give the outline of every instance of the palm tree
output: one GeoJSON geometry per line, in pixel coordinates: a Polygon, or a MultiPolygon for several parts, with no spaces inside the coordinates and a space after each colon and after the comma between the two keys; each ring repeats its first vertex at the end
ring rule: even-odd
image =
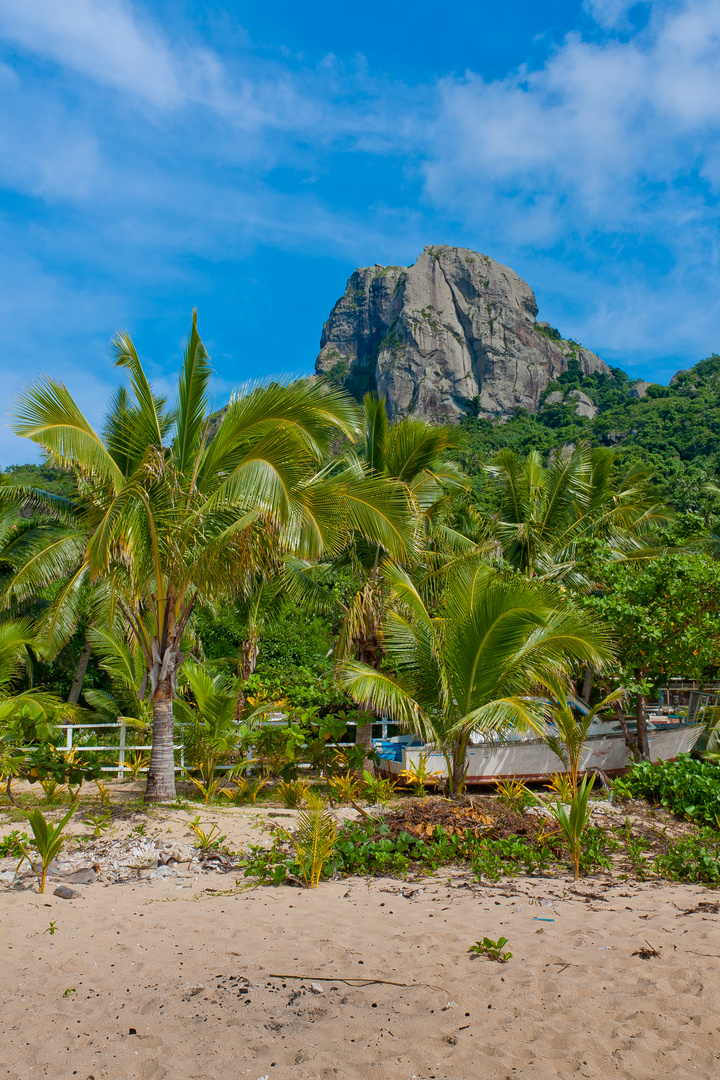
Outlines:
{"type": "Polygon", "coordinates": [[[206,788],[211,788],[218,764],[236,751],[243,735],[243,730],[236,720],[237,687],[223,674],[212,675],[200,664],[194,662],[186,664],[183,674],[194,698],[195,708],[180,696],[176,701],[175,707],[178,718],[184,728],[184,739],[186,754],[191,764],[199,769],[202,781],[206,788]]]}
{"type": "MultiPolygon", "coordinates": [[[[398,493],[407,507],[408,555],[415,562],[421,551],[429,553],[427,540],[433,533],[434,518],[445,499],[447,489],[458,490],[467,483],[457,464],[446,459],[446,454],[462,444],[463,434],[458,427],[435,425],[422,418],[407,417],[390,426],[384,397],[368,392],[363,401],[364,439],[360,453],[347,453],[341,476],[363,475],[365,471],[398,493]]],[[[391,593],[385,578],[388,556],[393,554],[381,538],[375,539],[356,530],[345,548],[334,561],[332,570],[351,582],[343,593],[336,589],[332,594],[333,606],[342,613],[342,622],[335,653],[338,663],[349,657],[375,668],[379,667],[383,653],[382,625],[391,593]]],[[[366,748],[365,769],[374,768],[368,756],[372,743],[371,725],[370,721],[357,729],[357,742],[366,748]]],[[[450,528],[443,526],[443,532],[455,536],[450,528]]],[[[306,594],[310,603],[313,596],[306,594]]]]}
{"type": "Polygon", "coordinates": [[[612,656],[607,633],[569,608],[559,606],[556,596],[546,587],[515,577],[505,577],[479,560],[467,560],[452,573],[438,615],[431,614],[406,572],[389,565],[385,570],[401,607],[387,613],[383,626],[386,660],[393,673],[381,671],[355,660],[346,660],[342,667],[342,683],[363,706],[385,711],[392,719],[440,748],[446,756],[450,791],[456,793],[464,786],[467,746],[473,732],[503,732],[515,726],[542,731],[542,704],[528,697],[539,687],[561,688],[571,663],[581,661],[600,667],[612,656]]]}
{"type": "Polygon", "coordinates": [[[649,473],[638,465],[633,465],[618,480],[614,479],[617,452],[606,448],[592,448],[584,442],[575,447],[566,447],[552,455],[547,465],[543,465],[539,451],[532,450],[523,460],[512,450],[502,450],[487,468],[494,480],[499,497],[499,507],[491,522],[505,561],[528,577],[586,586],[588,576],[584,565],[593,554],[593,544],[599,542],[616,559],[650,556],[648,545],[653,530],[669,521],[670,512],[659,499],[648,492],[649,473]]]}
{"type": "Polygon", "coordinates": [[[561,691],[554,702],[546,711],[546,716],[553,726],[546,731],[545,738],[548,746],[559,759],[570,782],[571,793],[574,797],[577,793],[581,753],[591,726],[596,717],[616,704],[623,701],[628,692],[621,688],[607,695],[583,716],[579,718],[568,702],[566,694],[561,691]]]}
{"type": "Polygon", "coordinates": [[[63,384],[46,377],[20,396],[14,430],[40,445],[57,465],[77,470],[81,483],[87,537],[83,559],[91,582],[103,581],[108,588],[112,610],[120,613],[143,653],[146,667],[145,687],[153,705],[153,745],[145,799],[149,801],[174,799],[173,708],[179,669],[185,659],[182,639],[196,605],[240,594],[258,574],[273,575],[282,551],[294,550],[310,558],[341,549],[348,526],[380,536],[392,552],[403,551],[403,506],[365,471],[353,483],[333,477],[321,465],[334,432],[352,438],[358,429],[356,408],[345,394],[314,378],[259,386],[235,396],[220,418],[209,415],[208,386],[212,371],[194,317],[172,409],[153,391],[130,337],[120,333],[113,342],[117,365],[129,371],[131,390],[117,390],[101,435],[92,428],[63,384]]]}

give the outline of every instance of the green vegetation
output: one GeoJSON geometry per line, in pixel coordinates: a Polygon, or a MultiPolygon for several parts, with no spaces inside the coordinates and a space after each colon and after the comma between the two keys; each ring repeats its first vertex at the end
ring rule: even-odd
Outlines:
{"type": "Polygon", "coordinates": [[[325,866],[332,854],[333,850],[337,826],[323,799],[318,794],[307,794],[306,799],[306,806],[297,819],[295,833],[286,835],[295,852],[300,875],[308,888],[317,888],[325,866]]]}
{"type": "Polygon", "coordinates": [[[586,775],[573,792],[567,811],[560,799],[549,806],[560,826],[571,856],[576,881],[579,877],[582,852],[582,838],[590,819],[591,809],[589,805],[589,796],[593,786],[595,777],[590,778],[586,775]]]}
{"type": "Polygon", "coordinates": [[[476,943],[468,949],[468,953],[487,957],[501,963],[505,963],[512,958],[513,954],[503,948],[508,942],[508,938],[502,936],[496,940],[486,937],[476,943]]]}
{"type": "Polygon", "coordinates": [[[716,763],[697,760],[688,755],[681,755],[676,762],[664,762],[653,764],[646,762],[637,762],[625,777],[615,782],[614,789],[617,796],[625,798],[643,798],[660,805],[677,815],[713,827],[720,832],[720,768],[716,763]]]}
{"type": "MultiPolygon", "coordinates": [[[[535,415],[519,409],[506,423],[469,415],[461,424],[468,438],[461,460],[468,473],[479,475],[485,463],[501,450],[507,449],[523,455],[534,449],[545,459],[553,450],[586,440],[590,445],[616,449],[622,469],[637,465],[649,470],[678,511],[701,514],[701,519],[714,518],[720,510],[717,496],[708,494],[707,483],[720,475],[720,356],[715,355],[678,374],[670,386],[650,385],[643,399],[633,394],[631,379],[617,367],[608,374],[583,375],[577,360],[570,360],[567,371],[546,389],[540,411],[535,415]],[[593,419],[577,416],[574,401],[567,396],[572,389],[584,392],[600,410],[593,419]],[[553,405],[545,404],[548,395],[560,391],[565,399],[553,405]]],[[[538,326],[538,331],[552,337],[553,333],[538,326]]]]}
{"type": "Polygon", "coordinates": [[[529,687],[557,683],[566,663],[588,663],[601,670],[611,653],[605,630],[587,617],[580,619],[571,609],[556,606],[551,593],[528,580],[498,576],[484,561],[466,559],[450,574],[437,616],[429,610],[409,576],[397,566],[385,571],[405,610],[388,612],[383,627],[386,655],[395,675],[349,659],[341,666],[343,684],[366,707],[383,712],[439,748],[446,757],[450,793],[461,792],[465,783],[467,745],[473,731],[502,733],[512,726],[541,731],[543,726],[538,704],[525,696],[529,687]]]}
{"type": "MultiPolygon", "coordinates": [[[[707,758],[654,767],[643,761],[613,787],[618,797],[649,798],[703,829],[678,838],[602,828],[590,824],[592,779],[582,776],[583,747],[594,717],[611,710],[636,758],[648,758],[647,701],[671,674],[701,680],[717,676],[720,618],[714,443],[719,429],[720,356],[705,361],[668,388],[633,397],[623,373],[582,377],[572,341],[568,370],[549,388],[538,416],[517,415],[503,426],[469,417],[460,428],[435,425],[413,415],[390,425],[384,401],[370,391],[359,407],[346,390],[361,368],[281,385],[274,382],[239,395],[219,415],[208,412],[209,361],[193,319],[172,406],[153,389],[129,337],[115,339],[116,362],[129,378],[109,404],[102,431],[93,430],[64,386],[48,377],[26,390],[17,406],[15,428],[42,448],[47,462],[0,475],[0,775],[11,800],[14,778],[40,783],[48,805],[74,798],[83,782],[98,776],[103,754],[89,758],[82,745],[119,750],[121,730],[138,743],[123,763],[133,778],[148,766],[147,801],[172,801],[183,741],[185,784],[208,808],[271,800],[299,810],[298,829],[243,857],[245,873],[271,883],[293,877],[313,888],[327,874],[429,873],[456,862],[489,881],[508,873],[565,872],[569,858],[575,875],[614,869],[714,882],[712,864],[720,822],[717,716],[708,714],[707,758]],[[443,804],[461,809],[470,740],[481,734],[500,740],[521,728],[546,737],[561,767],[543,798],[548,813],[526,830],[535,798],[521,781],[505,780],[494,799],[508,818],[504,826],[455,826],[444,819],[396,829],[367,809],[433,787],[450,797],[443,804]],[[422,742],[420,760],[395,782],[376,775],[372,725],[377,720],[422,742]],[[357,806],[363,820],[337,831],[324,800],[357,806]],[[582,389],[600,409],[594,420],[576,416],[571,391],[582,389]],[[66,723],[110,726],[75,733],[72,753],[64,745],[66,723]],[[428,769],[429,752],[444,754],[448,779],[428,769]],[[661,484],[679,480],[672,511],[661,484]],[[572,701],[581,694],[590,712],[580,719],[572,701]],[[625,702],[636,713],[631,734],[625,702]]],[[[98,836],[111,824],[110,791],[99,785],[100,801],[85,807],[85,821],[98,836]]],[[[225,838],[197,817],[191,826],[201,847],[217,849],[225,838]]],[[[38,850],[59,836],[37,810],[38,850]]],[[[443,313],[427,307],[416,315],[438,331],[443,313]]],[[[7,851],[28,842],[16,834],[7,851]]],[[[397,345],[392,326],[383,345],[397,345]]]]}
{"type": "Polygon", "coordinates": [[[17,841],[24,857],[35,871],[37,875],[39,893],[44,893],[46,879],[49,865],[57,856],[62,848],[64,842],[63,831],[76,808],[74,803],[65,815],[55,824],[50,823],[39,809],[35,809],[32,813],[28,814],[28,819],[34,838],[33,844],[39,856],[39,863],[37,863],[22,840],[17,841]]]}
{"type": "Polygon", "coordinates": [[[717,832],[703,831],[700,835],[669,843],[667,852],[659,856],[655,861],[655,871],[664,877],[678,881],[696,882],[716,887],[720,885],[720,836],[717,832]]]}

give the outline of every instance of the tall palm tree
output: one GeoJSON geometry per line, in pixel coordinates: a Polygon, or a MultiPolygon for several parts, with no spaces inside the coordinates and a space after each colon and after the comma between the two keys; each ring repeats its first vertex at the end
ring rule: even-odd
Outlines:
{"type": "Polygon", "coordinates": [[[389,566],[386,570],[400,605],[386,614],[383,631],[388,670],[380,671],[356,660],[344,661],[341,678],[344,685],[365,707],[383,710],[396,722],[439,747],[447,758],[450,791],[456,793],[464,786],[467,747],[473,732],[501,732],[516,726],[542,731],[542,704],[529,696],[540,687],[553,687],[558,693],[572,663],[580,661],[600,667],[612,657],[607,631],[568,608],[560,606],[550,589],[517,577],[505,577],[477,560],[464,562],[451,575],[439,614],[432,615],[405,571],[389,566]]]}
{"type": "MultiPolygon", "coordinates": [[[[429,551],[426,541],[433,534],[435,516],[448,491],[465,487],[466,480],[458,466],[446,458],[447,453],[462,444],[463,434],[459,428],[432,424],[423,418],[408,417],[389,425],[384,397],[368,392],[363,401],[364,438],[359,453],[349,452],[339,476],[362,475],[366,472],[396,492],[407,508],[408,558],[415,562],[421,551],[429,551]]],[[[342,621],[335,653],[338,662],[350,657],[375,668],[379,667],[383,653],[382,624],[392,591],[384,577],[389,558],[394,555],[382,541],[356,529],[348,538],[347,545],[334,561],[332,570],[342,575],[348,588],[332,591],[333,606],[342,613],[342,621]]],[[[365,768],[373,768],[368,755],[372,744],[371,722],[358,728],[357,741],[366,748],[365,768]]],[[[450,527],[442,526],[444,533],[452,534],[450,527]]]]}
{"type": "Polygon", "coordinates": [[[530,451],[524,459],[511,450],[502,450],[487,468],[494,480],[499,497],[499,507],[492,520],[493,530],[506,562],[528,577],[586,585],[588,578],[584,563],[592,553],[591,544],[599,541],[617,559],[646,556],[653,530],[669,521],[670,511],[648,489],[649,474],[640,465],[632,465],[618,480],[614,477],[617,454],[608,448],[591,448],[586,442],[555,452],[545,466],[538,451],[530,451]]]}
{"type": "Polygon", "coordinates": [[[258,386],[234,397],[219,421],[209,413],[208,386],[212,371],[194,317],[172,409],[151,387],[130,337],[121,333],[113,340],[117,366],[129,372],[130,392],[123,387],[115,393],[102,433],[95,432],[64,385],[46,377],[21,395],[16,412],[15,431],[41,445],[56,464],[77,470],[82,486],[87,538],[83,558],[91,582],[106,582],[112,602],[142,650],[146,666],[145,688],[153,705],[153,745],[145,799],[149,801],[174,799],[173,708],[179,669],[185,658],[182,639],[196,604],[239,594],[257,574],[273,574],[281,552],[292,549],[312,558],[341,549],[346,527],[370,530],[396,552],[403,549],[403,506],[366,472],[352,485],[332,477],[321,465],[334,432],[352,439],[358,428],[356,407],[343,393],[314,378],[258,386]]]}

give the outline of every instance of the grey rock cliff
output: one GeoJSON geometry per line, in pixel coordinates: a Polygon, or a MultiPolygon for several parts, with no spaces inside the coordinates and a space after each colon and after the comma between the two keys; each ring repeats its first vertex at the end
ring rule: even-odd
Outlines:
{"type": "Polygon", "coordinates": [[[564,341],[545,323],[536,323],[537,306],[533,291],[516,273],[488,257],[467,249],[428,245],[412,267],[368,267],[355,270],[324,327],[315,370],[345,384],[357,396],[374,387],[385,396],[391,420],[412,412],[440,421],[455,422],[470,411],[489,416],[509,417],[517,406],[536,412],[544,389],[576,358],[584,374],[610,371],[599,357],[573,342],[564,341]]]}

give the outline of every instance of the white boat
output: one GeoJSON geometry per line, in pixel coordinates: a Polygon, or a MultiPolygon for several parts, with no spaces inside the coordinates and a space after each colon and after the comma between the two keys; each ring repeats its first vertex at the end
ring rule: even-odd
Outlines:
{"type": "MultiPolygon", "coordinates": [[[[481,785],[515,777],[527,781],[544,781],[563,769],[561,763],[542,738],[514,733],[503,741],[476,740],[468,749],[466,783],[481,785]]],[[[622,730],[617,722],[596,720],[592,725],[581,754],[580,773],[598,769],[610,776],[621,774],[632,762],[622,730]]],[[[381,774],[395,779],[412,764],[417,768],[422,757],[427,759],[427,770],[448,777],[445,756],[432,745],[423,745],[413,736],[405,735],[383,741],[378,748],[378,770],[381,774]]],[[[651,761],[673,761],[681,754],[691,751],[703,730],[704,725],[681,723],[659,714],[648,718],[648,733],[651,761]]]]}

